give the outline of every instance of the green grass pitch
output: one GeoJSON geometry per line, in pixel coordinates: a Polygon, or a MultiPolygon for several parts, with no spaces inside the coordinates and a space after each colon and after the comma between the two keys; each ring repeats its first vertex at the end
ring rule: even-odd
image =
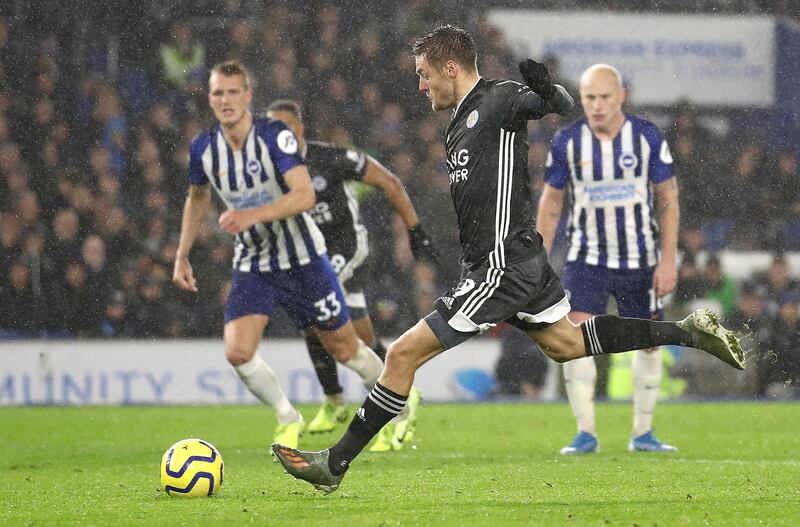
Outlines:
{"type": "MultiPolygon", "coordinates": [[[[310,485],[290,479],[269,456],[266,448],[275,421],[270,411],[258,406],[224,407],[0,408],[0,481],[3,490],[0,525],[273,525],[334,526],[449,525],[688,526],[800,525],[800,404],[721,403],[713,404],[661,404],[657,413],[658,436],[680,447],[679,454],[628,454],[631,405],[599,404],[597,417],[602,453],[569,459],[556,453],[575,433],[570,412],[565,404],[423,405],[415,447],[388,454],[365,453],[355,462],[339,490],[327,497],[314,492],[310,485]],[[159,490],[158,467],[163,450],[179,439],[195,436],[213,442],[225,460],[225,479],[220,495],[210,498],[172,499],[159,490]]],[[[336,433],[305,437],[302,447],[324,448],[340,436],[336,433]]],[[[315,408],[304,406],[302,410],[309,419],[315,408]]]]}

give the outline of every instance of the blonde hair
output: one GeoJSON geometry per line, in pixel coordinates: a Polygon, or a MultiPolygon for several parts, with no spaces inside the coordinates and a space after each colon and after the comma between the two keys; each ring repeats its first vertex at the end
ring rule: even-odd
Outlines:
{"type": "Polygon", "coordinates": [[[245,89],[247,90],[251,88],[251,80],[249,71],[242,63],[237,60],[229,60],[217,64],[212,68],[210,73],[214,75],[214,73],[228,77],[233,76],[240,76],[243,80],[245,89]]]}

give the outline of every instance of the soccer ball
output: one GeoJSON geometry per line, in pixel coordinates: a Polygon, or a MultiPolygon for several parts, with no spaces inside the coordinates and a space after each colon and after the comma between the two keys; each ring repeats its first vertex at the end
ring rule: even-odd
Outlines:
{"type": "Polygon", "coordinates": [[[209,496],[218,493],[223,479],[223,460],[217,449],[210,443],[201,439],[189,438],[178,442],[171,446],[164,454],[161,461],[160,476],[161,485],[168,495],[173,496],[190,497],[209,496]]]}

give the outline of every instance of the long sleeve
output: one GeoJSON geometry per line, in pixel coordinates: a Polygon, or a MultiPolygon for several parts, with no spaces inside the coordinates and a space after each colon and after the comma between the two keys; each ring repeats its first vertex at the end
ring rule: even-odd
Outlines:
{"type": "Polygon", "coordinates": [[[556,113],[562,116],[573,107],[575,103],[573,99],[563,86],[556,84],[555,86],[556,90],[555,94],[549,99],[544,99],[533,92],[529,92],[524,100],[524,108],[527,119],[538,119],[549,113],[556,113]]]}

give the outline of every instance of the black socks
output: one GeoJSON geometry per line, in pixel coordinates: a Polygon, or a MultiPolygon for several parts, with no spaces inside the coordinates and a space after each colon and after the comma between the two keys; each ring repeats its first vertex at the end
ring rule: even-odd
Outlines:
{"type": "Polygon", "coordinates": [[[377,382],[357,412],[344,435],[337,444],[330,448],[329,468],[334,475],[339,475],[346,471],[350,463],[379,431],[392,419],[402,411],[407,400],[407,396],[400,395],[384,387],[377,382]]]}
{"type": "Polygon", "coordinates": [[[306,341],[312,363],[316,374],[325,395],[334,395],[343,393],[343,389],[339,382],[336,360],[326,351],[318,337],[315,333],[309,332],[306,336],[306,341]]]}
{"type": "Polygon", "coordinates": [[[580,324],[584,339],[587,356],[624,352],[639,349],[646,349],[663,345],[678,345],[690,347],[694,344],[691,335],[679,327],[673,322],[652,321],[643,319],[626,318],[610,315],[597,315],[580,324]]]}

